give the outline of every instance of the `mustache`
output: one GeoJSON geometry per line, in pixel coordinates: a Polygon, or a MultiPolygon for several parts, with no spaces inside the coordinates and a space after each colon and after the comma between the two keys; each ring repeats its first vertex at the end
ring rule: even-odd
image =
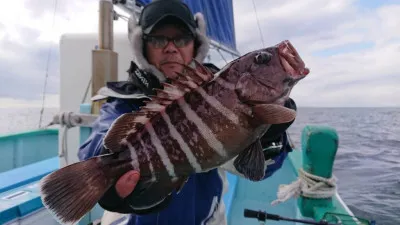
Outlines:
{"type": "Polygon", "coordinates": [[[160,65],[175,63],[183,63],[185,62],[181,59],[177,57],[169,57],[164,59],[163,58],[160,62],[160,65]]]}

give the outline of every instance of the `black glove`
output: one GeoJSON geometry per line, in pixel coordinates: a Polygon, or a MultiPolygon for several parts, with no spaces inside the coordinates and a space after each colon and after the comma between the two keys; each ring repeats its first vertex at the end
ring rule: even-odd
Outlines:
{"type": "MultiPolygon", "coordinates": [[[[291,125],[294,121],[292,121],[287,123],[281,124],[277,124],[271,125],[271,126],[267,132],[263,135],[260,141],[261,141],[262,148],[264,149],[268,148],[272,146],[272,143],[282,143],[282,148],[274,148],[264,151],[264,155],[266,159],[267,160],[274,157],[280,153],[282,151],[291,151],[290,143],[289,143],[286,131],[291,125]]],[[[295,100],[293,100],[289,98],[285,103],[285,107],[292,109],[296,111],[297,111],[297,107],[294,101],[295,100]]]]}

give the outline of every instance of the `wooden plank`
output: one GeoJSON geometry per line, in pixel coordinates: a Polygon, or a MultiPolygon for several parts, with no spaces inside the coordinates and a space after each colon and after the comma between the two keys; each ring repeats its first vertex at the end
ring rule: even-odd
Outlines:
{"type": "MultiPolygon", "coordinates": [[[[115,51],[107,50],[100,49],[98,50],[93,50],[92,53],[92,75],[93,73],[92,82],[92,96],[96,95],[97,91],[102,87],[106,85],[107,82],[112,81],[117,81],[118,77],[118,55],[115,51]]],[[[98,114],[100,110],[101,106],[104,102],[103,100],[93,102],[92,107],[92,114],[98,114]]]]}
{"type": "Polygon", "coordinates": [[[100,0],[99,5],[99,48],[102,49],[113,50],[114,37],[113,36],[113,20],[114,22],[113,5],[111,1],[100,0]]]}

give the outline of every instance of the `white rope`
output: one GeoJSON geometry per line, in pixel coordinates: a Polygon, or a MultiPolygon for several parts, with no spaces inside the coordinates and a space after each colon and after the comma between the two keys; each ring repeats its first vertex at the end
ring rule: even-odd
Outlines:
{"type": "Polygon", "coordinates": [[[272,202],[271,205],[275,205],[284,202],[293,197],[298,197],[301,195],[305,197],[313,198],[318,199],[322,199],[332,197],[336,192],[336,186],[337,178],[334,176],[330,178],[319,177],[309,173],[300,168],[299,171],[299,178],[294,182],[288,185],[280,185],[277,195],[278,199],[272,202]]]}
{"type": "Polygon", "coordinates": [[[59,149],[59,153],[58,154],[59,158],[64,158],[66,165],[68,165],[68,153],[67,149],[68,149],[67,143],[68,135],[67,137],[69,127],[63,127],[62,132],[62,138],[61,142],[62,144],[61,149],[59,149]]]}
{"type": "Polygon", "coordinates": [[[62,112],[58,114],[57,114],[53,117],[53,121],[46,126],[46,127],[57,124],[68,129],[73,127],[80,126],[91,127],[92,123],[96,120],[97,116],[98,115],[88,114],[83,114],[71,112],[62,112]]]}
{"type": "Polygon", "coordinates": [[[48,127],[52,125],[59,124],[61,127],[61,142],[62,144],[60,149],[59,150],[58,155],[61,159],[62,158],[64,157],[66,165],[68,165],[68,153],[67,148],[68,130],[73,127],[80,126],[90,127],[97,117],[97,115],[87,114],[82,114],[71,112],[62,112],[58,114],[57,114],[53,117],[53,121],[49,123],[46,127],[48,127]]]}

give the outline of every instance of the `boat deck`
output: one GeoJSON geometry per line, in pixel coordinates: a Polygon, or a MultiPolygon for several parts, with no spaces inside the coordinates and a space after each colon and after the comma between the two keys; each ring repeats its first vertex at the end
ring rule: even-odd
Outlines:
{"type": "MultiPolygon", "coordinates": [[[[297,204],[295,200],[291,199],[283,203],[274,206],[270,205],[272,201],[276,200],[278,188],[280,184],[288,184],[294,181],[296,177],[293,171],[293,167],[289,160],[285,160],[282,168],[266,180],[258,182],[253,182],[228,173],[228,177],[230,188],[229,193],[223,198],[227,205],[228,223],[230,225],[241,225],[245,224],[252,225],[261,224],[255,219],[244,218],[243,214],[245,208],[255,210],[263,210],[269,213],[278,214],[281,216],[296,218],[298,213],[297,210],[297,204]],[[229,199],[231,194],[233,194],[233,199],[229,199]]],[[[267,224],[287,225],[294,225],[294,222],[278,221],[272,221],[268,220],[267,224]]]]}

